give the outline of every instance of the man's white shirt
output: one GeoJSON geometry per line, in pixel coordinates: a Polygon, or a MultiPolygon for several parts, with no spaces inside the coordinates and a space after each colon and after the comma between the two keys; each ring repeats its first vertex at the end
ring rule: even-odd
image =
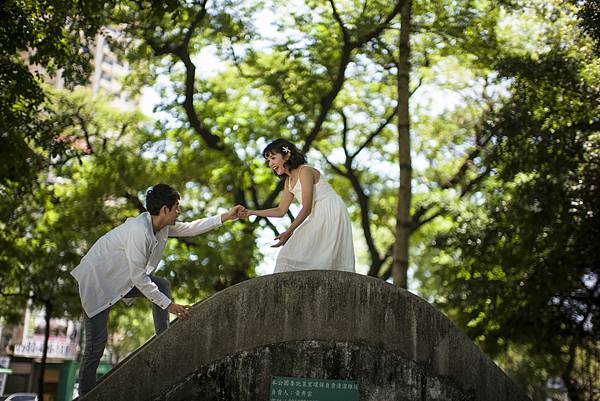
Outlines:
{"type": "Polygon", "coordinates": [[[172,302],[151,280],[149,275],[155,272],[160,262],[168,237],[187,237],[201,234],[222,225],[221,215],[184,223],[177,221],[174,225],[166,226],[154,235],[150,213],[146,212],[135,217],[129,218],[122,224],[98,239],[79,264],[71,273],[79,283],[79,291],[83,307],[88,317],[92,317],[119,301],[134,287],[139,288],[143,295],[165,310],[172,302]]]}

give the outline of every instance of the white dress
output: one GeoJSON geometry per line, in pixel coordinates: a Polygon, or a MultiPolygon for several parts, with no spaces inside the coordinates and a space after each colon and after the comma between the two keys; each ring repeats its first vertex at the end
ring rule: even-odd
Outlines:
{"type": "MultiPolygon", "coordinates": [[[[350,219],[344,202],[324,178],[321,173],[319,180],[313,187],[313,205],[311,213],[306,219],[296,230],[281,249],[276,260],[275,273],[282,272],[318,269],[323,270],[355,271],[355,260],[350,219]]],[[[299,177],[293,188],[288,188],[300,202],[302,198],[302,189],[299,177]]]]}

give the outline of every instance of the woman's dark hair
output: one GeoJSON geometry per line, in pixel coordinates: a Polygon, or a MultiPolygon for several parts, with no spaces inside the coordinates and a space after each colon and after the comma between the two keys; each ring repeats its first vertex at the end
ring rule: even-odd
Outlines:
{"type": "Polygon", "coordinates": [[[280,138],[272,142],[266,146],[262,153],[265,160],[271,154],[277,153],[283,155],[291,154],[290,158],[283,165],[290,171],[306,163],[307,161],[305,155],[300,151],[299,151],[295,145],[288,141],[280,138]]]}
{"type": "Polygon", "coordinates": [[[152,215],[158,215],[161,208],[165,205],[170,210],[180,198],[180,194],[167,184],[157,184],[149,189],[146,194],[146,210],[152,215]]]}

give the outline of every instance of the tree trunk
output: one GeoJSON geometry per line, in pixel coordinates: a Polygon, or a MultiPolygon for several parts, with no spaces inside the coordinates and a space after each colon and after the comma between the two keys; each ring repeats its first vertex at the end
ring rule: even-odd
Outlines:
{"type": "Polygon", "coordinates": [[[577,344],[579,339],[579,335],[576,335],[569,344],[569,359],[565,368],[562,373],[561,377],[566,388],[568,397],[570,401],[583,401],[585,397],[581,393],[580,387],[581,383],[578,382],[578,377],[574,373],[574,367],[575,365],[577,344]]]}
{"type": "Polygon", "coordinates": [[[40,372],[38,384],[38,396],[39,400],[43,400],[44,388],[44,377],[46,368],[46,364],[50,332],[50,322],[52,311],[52,304],[49,300],[45,302],[45,323],[44,342],[43,351],[40,368],[40,372]]]}
{"type": "Polygon", "coordinates": [[[412,169],[410,141],[409,90],[410,62],[409,63],[410,49],[411,0],[406,0],[401,10],[401,27],[399,40],[398,87],[398,136],[400,181],[396,217],[396,236],[393,254],[392,274],[394,285],[407,288],[407,274],[409,258],[409,241],[411,222],[410,218],[412,169]]]}

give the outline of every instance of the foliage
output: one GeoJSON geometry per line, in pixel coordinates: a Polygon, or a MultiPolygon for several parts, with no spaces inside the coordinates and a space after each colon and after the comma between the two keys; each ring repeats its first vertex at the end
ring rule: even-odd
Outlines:
{"type": "MultiPolygon", "coordinates": [[[[75,46],[67,23],[46,27],[28,5],[41,3],[3,2],[2,9],[40,33],[12,35],[11,27],[1,27],[2,43],[15,43],[0,75],[10,90],[0,96],[3,114],[17,135],[1,137],[11,145],[1,146],[4,173],[0,265],[0,278],[14,290],[22,273],[38,275],[46,262],[71,268],[98,237],[143,209],[143,191],[158,181],[172,184],[183,192],[183,221],[218,213],[238,202],[255,209],[274,206],[282,186],[265,165],[259,152],[271,138],[286,137],[308,152],[309,162],[319,167],[347,203],[358,234],[354,238],[361,251],[360,271],[388,279],[397,190],[396,85],[398,62],[398,2],[320,1],[143,1],[63,3],[55,9],[58,22],[75,12],[87,39],[75,46]],[[161,97],[155,108],[159,121],[152,121],[134,112],[122,112],[85,92],[47,96],[30,72],[8,77],[6,71],[27,71],[16,50],[49,46],[37,62],[56,69],[73,62],[64,75],[70,83],[85,75],[90,39],[102,20],[112,23],[110,43],[133,68],[125,83],[136,91],[151,85],[161,97]],[[28,198],[12,196],[21,183],[38,180],[39,186],[28,198]],[[41,251],[64,249],[70,252],[48,256],[41,251]],[[37,37],[47,39],[41,42],[22,42],[37,37]]],[[[597,340],[579,319],[588,313],[593,324],[597,311],[577,297],[596,296],[597,262],[590,250],[597,228],[598,60],[593,51],[593,2],[521,1],[429,1],[413,3],[411,126],[414,166],[411,248],[412,288],[433,300],[534,394],[548,396],[547,378],[589,376],[583,361],[597,353],[597,340]],[[580,17],[590,37],[583,35],[576,16],[580,17]],[[542,329],[549,341],[535,341],[542,329]]],[[[287,223],[260,219],[252,222],[236,222],[197,238],[169,241],[161,272],[171,280],[176,300],[191,303],[252,276],[264,257],[256,238],[270,236],[287,223]]],[[[123,340],[112,348],[119,359],[152,333],[147,302],[137,302],[134,307],[113,312],[113,332],[123,340]]],[[[64,280],[48,276],[68,292],[75,285],[66,274],[64,280]]]]}
{"type": "MultiPolygon", "coordinates": [[[[457,216],[452,230],[436,239],[437,260],[441,267],[437,284],[438,304],[492,355],[508,355],[516,347],[527,350],[530,365],[551,377],[562,379],[571,399],[588,399],[598,378],[582,364],[581,354],[597,354],[598,337],[600,260],[594,243],[600,234],[598,183],[600,179],[600,138],[598,68],[590,68],[599,62],[590,51],[552,50],[536,56],[505,56],[497,66],[501,75],[510,81],[510,99],[493,116],[493,142],[497,145],[485,162],[493,173],[471,204],[457,216]]],[[[538,383],[535,391],[544,394],[547,383],[538,383]]]]}
{"type": "Polygon", "coordinates": [[[59,157],[65,149],[64,144],[56,141],[56,120],[52,120],[50,108],[44,106],[46,92],[42,85],[42,76],[56,77],[58,70],[68,86],[83,82],[91,69],[89,46],[103,22],[103,8],[105,3],[66,1],[62,2],[9,0],[0,3],[0,19],[6,23],[0,25],[0,139],[0,274],[3,294],[14,302],[0,302],[0,314],[14,322],[23,311],[26,299],[32,292],[34,303],[46,306],[51,301],[54,305],[53,313],[60,315],[72,313],[74,291],[68,279],[68,269],[72,266],[75,256],[71,248],[72,232],[63,232],[59,222],[60,211],[53,186],[40,187],[38,180],[51,159],[59,157]]]}
{"type": "Polygon", "coordinates": [[[0,19],[11,22],[0,25],[0,123],[0,195],[3,201],[12,197],[15,190],[17,195],[35,183],[36,173],[45,163],[46,157],[56,157],[62,148],[53,141],[56,132],[40,121],[39,116],[51,111],[42,107],[46,95],[41,83],[44,76],[56,79],[62,78],[68,87],[85,82],[92,68],[91,59],[94,54],[90,51],[95,35],[105,21],[106,11],[110,9],[111,2],[77,1],[66,1],[56,2],[43,0],[35,1],[10,0],[0,3],[0,19]],[[21,157],[10,157],[16,154],[21,157]]]}
{"type": "Polygon", "coordinates": [[[596,0],[586,0],[581,5],[578,14],[583,30],[594,39],[597,52],[600,52],[600,1],[596,0]]]}
{"type": "MultiPolygon", "coordinates": [[[[83,203],[72,195],[75,188],[82,189],[102,185],[105,189],[110,187],[106,182],[94,183],[92,179],[86,179],[85,185],[70,183],[79,178],[77,170],[85,164],[84,159],[96,153],[96,147],[102,144],[106,152],[108,145],[106,139],[96,135],[98,130],[110,132],[107,120],[97,126],[90,121],[91,103],[84,111],[84,105],[76,103],[82,96],[81,92],[69,96],[57,94],[53,96],[53,112],[44,117],[44,122],[62,132],[60,142],[71,145],[63,152],[63,158],[53,158],[52,168],[38,171],[39,184],[34,191],[18,199],[3,225],[3,238],[5,242],[0,259],[4,295],[25,298],[31,297],[37,306],[44,306],[49,302],[53,304],[55,316],[78,316],[80,312],[77,292],[69,272],[78,263],[84,249],[82,233],[88,233],[87,239],[93,238],[95,232],[88,227],[101,227],[103,220],[100,216],[106,211],[99,208],[100,213],[90,212],[92,205],[83,203]],[[71,165],[66,163],[71,158],[83,164],[71,165]],[[90,131],[95,136],[89,137],[90,131]]],[[[119,149],[116,145],[111,151],[110,166],[106,166],[113,176],[119,161],[119,149]]],[[[97,117],[102,115],[102,103],[98,101],[93,106],[93,112],[97,117]]],[[[99,194],[90,191],[85,196],[92,198],[99,194]]],[[[113,125],[119,114],[112,111],[113,125]]],[[[104,220],[115,221],[104,214],[104,220]]],[[[123,185],[118,188],[123,192],[127,186],[123,185]]],[[[100,166],[107,159],[100,158],[100,166]]],[[[129,180],[124,173],[122,179],[129,180]]],[[[119,186],[118,180],[112,185],[119,186]]],[[[131,154],[123,150],[122,154],[131,154]]],[[[130,119],[125,124],[132,124],[130,119]]],[[[132,167],[138,164],[129,163],[132,167]]]]}

